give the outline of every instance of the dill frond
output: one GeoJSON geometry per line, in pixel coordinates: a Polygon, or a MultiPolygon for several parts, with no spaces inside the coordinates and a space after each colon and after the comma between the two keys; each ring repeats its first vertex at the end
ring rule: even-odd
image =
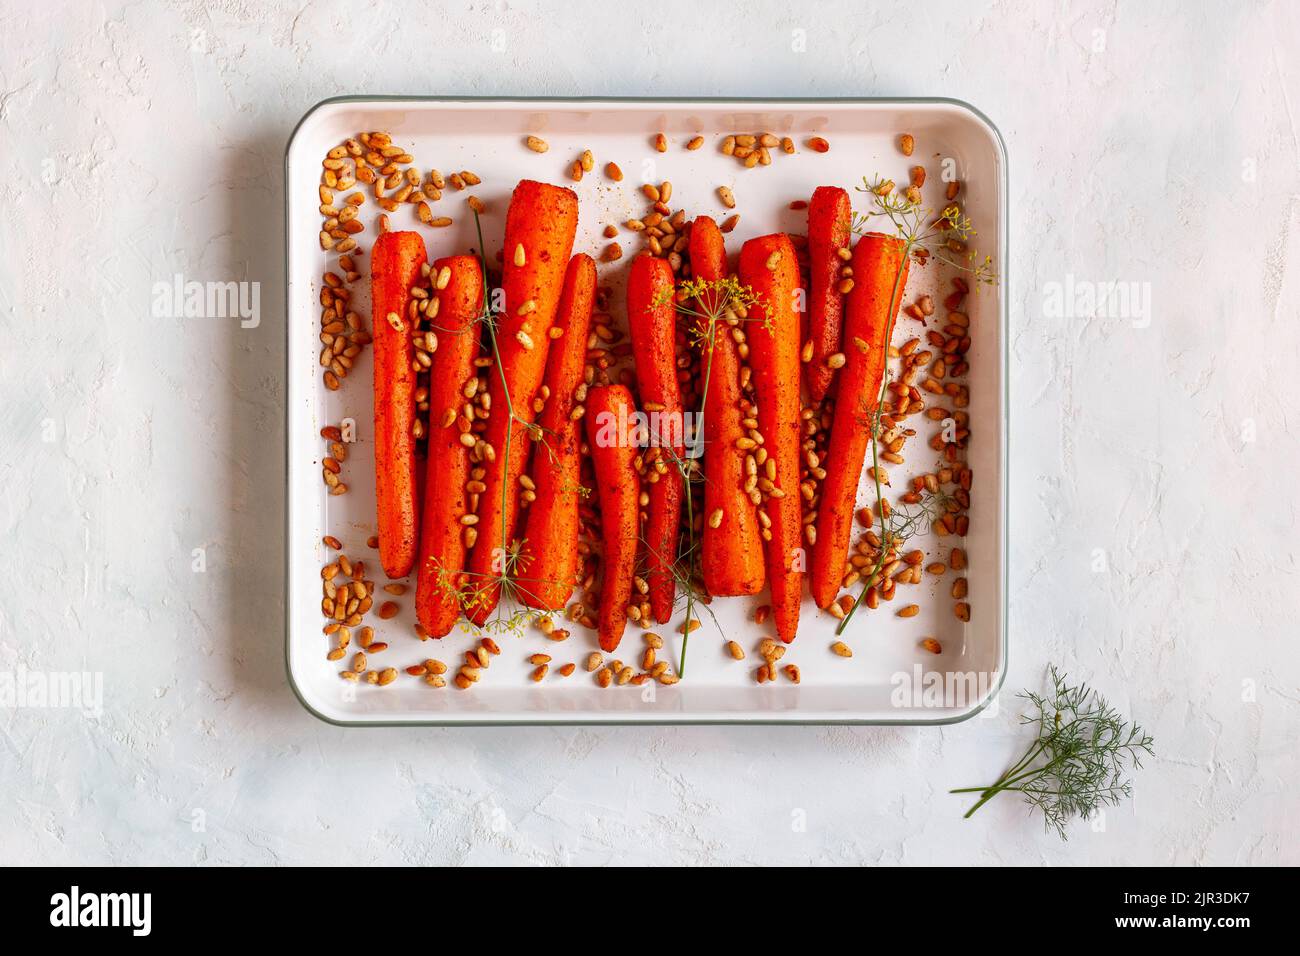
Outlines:
{"type": "Polygon", "coordinates": [[[1142,767],[1142,756],[1154,756],[1153,738],[1137,724],[1126,719],[1087,683],[1072,687],[1054,665],[1050,668],[1051,692],[1045,696],[1027,691],[1017,696],[1029,702],[1035,712],[1021,716],[1021,723],[1036,726],[1037,735],[1020,759],[989,787],[958,788],[949,793],[981,793],[980,798],[963,817],[967,818],[1001,791],[1018,792],[1031,806],[1043,814],[1045,828],[1056,832],[1062,840],[1068,839],[1066,824],[1076,816],[1086,821],[1106,806],[1114,806],[1131,795],[1132,786],[1125,773],[1142,767]]]}

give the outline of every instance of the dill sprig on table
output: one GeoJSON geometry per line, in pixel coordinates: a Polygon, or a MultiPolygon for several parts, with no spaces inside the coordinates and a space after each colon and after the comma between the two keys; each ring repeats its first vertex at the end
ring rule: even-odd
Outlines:
{"type": "Polygon", "coordinates": [[[1114,806],[1131,795],[1131,784],[1124,774],[1131,769],[1140,769],[1142,755],[1153,756],[1153,739],[1137,724],[1126,719],[1089,685],[1068,686],[1066,677],[1053,666],[1049,669],[1053,690],[1047,697],[1027,691],[1019,695],[1035,707],[1037,713],[1022,716],[1021,723],[1037,725],[1037,736],[1019,760],[990,786],[953,789],[950,793],[980,793],[980,798],[963,816],[967,818],[1001,791],[1019,792],[1030,805],[1043,813],[1045,828],[1054,829],[1063,840],[1067,839],[1066,822],[1077,816],[1087,821],[1104,806],[1114,806]]]}

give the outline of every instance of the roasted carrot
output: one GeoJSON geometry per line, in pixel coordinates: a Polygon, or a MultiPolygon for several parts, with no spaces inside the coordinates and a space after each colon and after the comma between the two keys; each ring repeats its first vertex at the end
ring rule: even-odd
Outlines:
{"type": "Polygon", "coordinates": [[[652,614],[659,623],[666,623],[672,615],[675,592],[674,574],[683,500],[684,482],[680,467],[684,455],[682,402],[677,378],[674,279],[672,268],[666,260],[646,255],[633,260],[627,287],[627,312],[639,394],[647,420],[650,445],[644,452],[647,463],[647,501],[644,533],[646,573],[652,614]]]}
{"type": "Polygon", "coordinates": [[[829,390],[834,370],[827,365],[827,358],[841,351],[841,333],[843,297],[838,288],[843,263],[838,251],[849,246],[851,218],[851,204],[847,192],[839,187],[821,186],[815,190],[808,208],[808,260],[810,276],[808,302],[808,333],[812,346],[811,360],[805,366],[809,392],[814,402],[820,402],[829,390]]]}
{"type": "Polygon", "coordinates": [[[640,484],[634,460],[638,452],[633,434],[635,409],[631,392],[622,384],[593,388],[589,393],[586,415],[588,442],[593,463],[599,499],[603,546],[601,591],[598,618],[598,637],[601,648],[608,652],[616,649],[625,630],[637,555],[640,484]]]}
{"type": "Polygon", "coordinates": [[[419,232],[388,232],[379,236],[373,247],[371,284],[374,361],[374,423],[377,513],[380,562],[389,579],[409,575],[417,555],[418,518],[414,426],[416,420],[414,356],[408,312],[410,290],[419,279],[427,254],[419,232]]]}
{"type": "MultiPolygon", "coordinates": [[[[704,524],[701,540],[702,577],[708,593],[715,596],[758,594],[764,583],[763,548],[754,504],[744,490],[744,455],[736,443],[745,436],[741,413],[740,360],[730,327],[718,317],[718,295],[706,292],[706,301],[697,302],[697,312],[717,318],[711,329],[707,318],[696,322],[705,348],[703,361],[708,371],[704,385],[704,524]],[[713,517],[722,513],[715,527],[713,517]]],[[[724,239],[715,221],[706,216],[696,217],[690,230],[689,253],[694,278],[712,283],[727,276],[724,239]]]]}
{"type": "Polygon", "coordinates": [[[578,216],[577,197],[571,190],[524,179],[516,187],[507,213],[502,283],[505,310],[499,317],[494,337],[495,366],[490,376],[491,413],[483,439],[487,447],[485,489],[480,498],[478,540],[467,561],[475,594],[466,615],[476,624],[484,624],[500,597],[499,579],[509,570],[506,551],[513,543],[518,515],[519,479],[525,472],[532,443],[528,430],[534,420],[533,402],[544,375],[550,343],[549,335],[561,295],[564,274],[571,254],[578,216]]]}
{"type": "Polygon", "coordinates": [[[569,262],[554,327],[563,332],[551,347],[544,381],[550,392],[538,422],[544,432],[546,446],[536,448],[531,466],[536,498],[529,508],[521,550],[521,601],[532,608],[562,610],[572,592],[578,563],[581,421],[572,414],[583,405],[576,392],[583,383],[587,344],[597,282],[595,262],[586,254],[576,254],[569,262]]]}
{"type": "Polygon", "coordinates": [[[479,353],[479,328],[475,323],[483,304],[483,273],[477,256],[459,255],[435,261],[431,275],[436,277],[432,294],[438,303],[437,316],[431,321],[438,341],[429,377],[428,455],[423,498],[416,604],[418,622],[435,638],[448,634],[460,614],[466,552],[462,517],[470,512],[466,487],[471,466],[468,449],[461,443],[459,422],[466,383],[476,377],[475,361],[479,353]],[[444,269],[448,280],[441,282],[444,269]]]}
{"type": "Polygon", "coordinates": [[[853,253],[854,285],[847,298],[844,334],[846,362],[839,373],[830,442],[825,461],[827,475],[821,487],[813,559],[811,590],[818,607],[826,608],[836,597],[845,569],[859,482],[880,398],[887,343],[907,279],[907,263],[902,259],[904,248],[900,240],[873,232],[859,239],[853,253]]]}
{"type": "Polygon", "coordinates": [[[760,485],[768,496],[763,506],[770,523],[766,552],[767,578],[772,595],[773,617],[779,638],[788,643],[794,639],[798,623],[802,580],[806,560],[801,541],[801,495],[799,489],[800,427],[800,318],[796,303],[801,278],[794,248],[786,234],[774,234],[750,240],[742,248],[739,266],[740,283],[751,287],[758,300],[750,309],[747,330],[758,408],[758,423],[768,461],[774,462],[775,477],[761,479],[760,485]]]}

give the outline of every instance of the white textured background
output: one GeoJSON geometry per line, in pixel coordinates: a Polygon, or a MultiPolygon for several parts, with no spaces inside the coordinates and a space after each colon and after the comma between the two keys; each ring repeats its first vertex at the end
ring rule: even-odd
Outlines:
{"type": "Polygon", "coordinates": [[[306,2],[74,3],[5,4],[0,41],[0,418],[5,446],[0,468],[0,670],[102,670],[106,712],[97,724],[65,710],[0,709],[0,862],[298,863],[1001,862],[1297,863],[1300,709],[1296,483],[1300,340],[1300,14],[1291,3],[821,3],[578,3],[306,2]],[[592,95],[947,95],[972,101],[999,123],[1011,151],[1012,451],[1011,669],[1001,715],[944,729],[826,728],[339,730],[310,718],[287,688],[283,665],[283,148],[296,119],[321,97],[358,92],[592,95]],[[987,782],[1023,744],[1008,693],[1040,682],[1048,660],[1092,681],[1154,732],[1159,755],[1137,778],[1135,799],[1062,844],[1007,796],[966,822],[947,787],[987,782]],[[262,282],[262,326],[151,318],[151,285],[173,275],[262,282]],[[1066,277],[1151,283],[1152,321],[1045,318],[1043,287],[1066,277]],[[193,548],[207,548],[208,573],[191,573],[193,548]],[[806,30],[807,52],[792,51],[793,30],[806,30]]]}

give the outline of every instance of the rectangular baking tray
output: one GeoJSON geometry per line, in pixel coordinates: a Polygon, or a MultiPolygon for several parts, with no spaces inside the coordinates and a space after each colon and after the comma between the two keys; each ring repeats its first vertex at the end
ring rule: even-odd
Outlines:
{"type": "MultiPolygon", "coordinates": [[[[321,535],[334,534],[382,580],[376,554],[364,546],[375,528],[370,349],[337,393],[324,388],[319,363],[319,295],[323,272],[337,262],[319,248],[318,184],[326,151],[364,130],[388,130],[421,169],[474,170],[483,183],[462,194],[447,189],[434,214],[454,217],[454,226],[435,230],[420,226],[410,206],[392,214],[393,228],[422,230],[432,259],[478,245],[465,197],[471,191],[489,205],[482,226],[488,256],[499,250],[510,192],[522,177],[572,186],[580,197],[580,223],[574,250],[597,255],[607,242],[599,231],[645,212],[639,182],[672,180],[674,209],[726,218],[716,187],[731,186],[742,221],[727,238],[732,261],[746,239],[776,231],[806,232],[806,213],[787,208],[825,183],[849,189],[857,212],[868,204],[852,187],[877,174],[906,184],[909,165],[923,163],[933,184],[948,167],[962,180],[963,207],[980,233],[975,244],[1007,270],[1007,159],[1001,135],[989,120],[967,103],[940,99],[753,100],[517,99],[358,96],[325,100],[302,117],[286,148],[287,370],[287,519],[286,658],[290,685],[305,707],[321,719],[341,725],[632,724],[946,724],[966,719],[983,709],[1000,689],[1007,662],[1007,300],[1005,280],[966,301],[972,329],[969,463],[975,475],[967,539],[970,623],[957,621],[949,594],[953,573],[900,589],[894,603],[859,611],[845,636],[853,658],[832,654],[836,621],[805,597],[799,634],[781,662],[799,665],[802,682],[755,683],[756,643],[772,630],[754,624],[754,610],[768,597],[718,599],[690,639],[684,679],[677,684],[599,688],[582,664],[596,645],[594,634],[574,625],[570,639],[557,645],[534,628],[503,640],[503,653],[470,691],[432,688],[401,670],[432,656],[454,664],[478,638],[467,625],[439,641],[420,642],[414,633],[413,592],[392,621],[367,618],[390,648],[370,666],[399,668],[399,680],[383,688],[342,681],[321,630],[319,567],[329,559],[321,535]],[[331,498],[321,480],[322,425],[354,419],[358,437],[344,466],[349,494],[331,498]],[[771,165],[747,169],[718,150],[721,136],[759,131],[795,139],[795,156],[774,150],[771,165]],[[594,151],[597,169],[575,185],[566,169],[584,148],[594,151]],[[551,676],[533,684],[527,654],[551,654],[551,676]],[[599,172],[612,159],[625,171],[625,181],[614,185],[599,172]],[[904,158],[896,140],[904,130],[916,137],[916,155],[904,158]],[[548,153],[532,153],[522,143],[532,133],[548,141],[548,153]],[[724,648],[734,638],[747,650],[747,660],[735,662],[724,648]],[[919,616],[901,620],[894,612],[904,603],[920,604],[919,616]],[[936,637],[944,649],[936,656],[918,646],[922,637],[936,637]],[[661,130],[670,141],[667,153],[656,153],[650,141],[661,130]],[[814,134],[832,144],[825,154],[806,148],[814,134]],[[569,660],[579,667],[569,679],[554,672],[569,660]],[[683,145],[698,133],[705,147],[688,152],[683,145]]],[[[894,500],[905,477],[937,460],[921,427],[904,465],[894,469],[894,500]]],[[[913,268],[904,302],[945,287],[952,271],[913,268]]],[[[615,320],[620,321],[626,259],[600,269],[602,283],[614,286],[615,320]]],[[[681,613],[667,626],[655,627],[676,670],[681,613]]],[[[630,625],[617,657],[638,661],[644,647],[639,629],[630,625]]],[[[929,555],[947,554],[956,539],[914,538],[929,555]]],[[[368,197],[362,247],[370,248],[378,209],[368,197]]],[[[369,321],[368,293],[363,281],[354,288],[354,308],[369,321]]],[[[900,317],[895,344],[919,332],[918,324],[900,317]]],[[[942,205],[942,181],[926,189],[927,204],[942,205]]],[[[626,231],[619,237],[629,255],[639,246],[626,231]]],[[[864,480],[858,503],[875,500],[864,480]]]]}

